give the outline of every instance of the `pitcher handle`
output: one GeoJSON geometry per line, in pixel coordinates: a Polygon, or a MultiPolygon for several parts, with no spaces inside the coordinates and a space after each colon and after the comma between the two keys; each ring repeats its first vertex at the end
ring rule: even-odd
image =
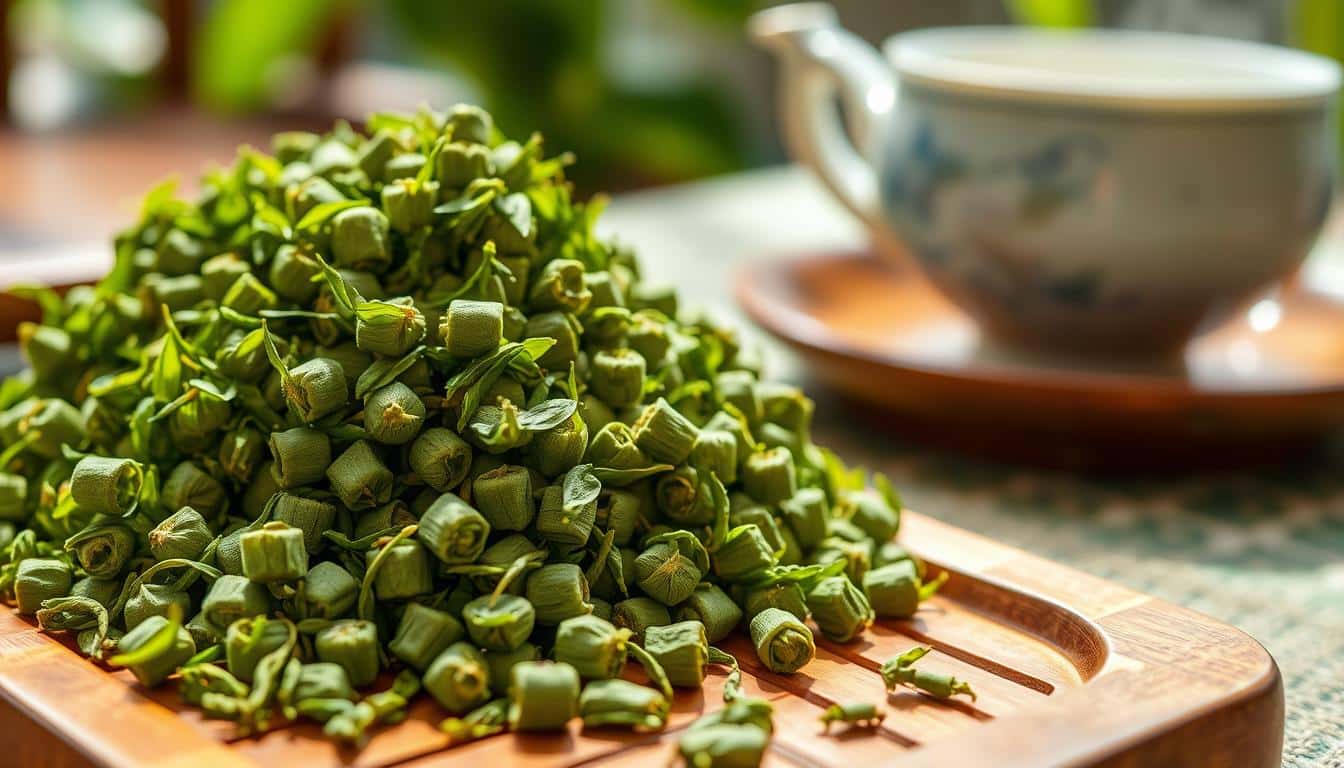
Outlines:
{"type": "Polygon", "coordinates": [[[779,109],[785,141],[793,158],[811,169],[875,234],[884,235],[877,171],[869,160],[896,101],[896,83],[888,64],[877,50],[840,26],[833,7],[826,3],[799,3],[775,7],[755,14],[748,20],[748,31],[754,41],[775,51],[781,62],[779,109]],[[833,105],[838,91],[851,130],[849,134],[833,105]]]}

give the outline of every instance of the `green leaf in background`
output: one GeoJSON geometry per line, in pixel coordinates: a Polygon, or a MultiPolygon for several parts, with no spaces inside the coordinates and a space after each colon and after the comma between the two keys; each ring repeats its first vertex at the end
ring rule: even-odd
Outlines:
{"type": "Polygon", "coordinates": [[[200,27],[193,55],[193,87],[197,98],[208,107],[224,111],[236,112],[263,105],[268,99],[276,66],[290,55],[312,50],[332,13],[347,4],[346,0],[219,0],[213,4],[200,27]]]}
{"type": "Polygon", "coordinates": [[[1019,22],[1045,27],[1066,28],[1088,26],[1094,23],[1097,15],[1092,0],[1006,0],[1006,5],[1010,14],[1019,22]]]}
{"type": "MultiPolygon", "coordinates": [[[[1337,0],[1297,0],[1290,22],[1292,42],[1302,49],[1324,55],[1344,64],[1344,4],[1337,0]]],[[[1337,120],[1339,145],[1344,148],[1344,124],[1337,120]]]]}

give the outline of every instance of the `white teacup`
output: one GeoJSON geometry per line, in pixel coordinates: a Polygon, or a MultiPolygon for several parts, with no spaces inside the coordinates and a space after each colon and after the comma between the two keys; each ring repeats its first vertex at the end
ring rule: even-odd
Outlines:
{"type": "Polygon", "coordinates": [[[866,222],[889,259],[909,251],[941,290],[976,319],[991,338],[1015,348],[1105,356],[1156,356],[1174,353],[1201,327],[1301,264],[1331,205],[1336,161],[1334,102],[1340,81],[1339,66],[1322,57],[1262,44],[1170,34],[1105,30],[1067,32],[1011,27],[939,28],[902,33],[885,42],[885,57],[839,26],[829,4],[805,3],[763,10],[749,22],[754,38],[777,52],[782,63],[781,120],[791,152],[866,222]],[[838,89],[855,142],[851,143],[833,103],[838,89]]]}

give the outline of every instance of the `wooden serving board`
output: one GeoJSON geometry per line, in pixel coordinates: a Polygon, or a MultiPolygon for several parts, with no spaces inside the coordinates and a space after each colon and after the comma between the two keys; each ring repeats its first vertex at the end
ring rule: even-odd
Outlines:
{"type": "MultiPolygon", "coordinates": [[[[858,641],[842,645],[819,640],[817,659],[795,676],[774,675],[759,666],[747,638],[735,635],[722,644],[742,662],[746,694],[767,698],[776,705],[775,730],[766,765],[835,768],[896,763],[906,766],[1278,766],[1280,759],[1284,710],[1281,679],[1272,657],[1254,640],[1228,625],[909,512],[901,535],[908,546],[952,578],[910,621],[881,621],[858,641]],[[979,693],[978,702],[936,700],[911,690],[885,694],[877,669],[883,662],[918,643],[936,649],[920,663],[968,679],[979,693]],[[817,717],[831,702],[882,701],[888,716],[877,730],[835,728],[824,734],[817,717]]],[[[722,674],[712,673],[702,691],[679,691],[666,732],[643,735],[604,729],[583,731],[576,720],[566,735],[503,735],[449,749],[435,725],[444,715],[428,697],[418,698],[405,723],[376,731],[363,750],[341,748],[321,738],[317,725],[298,724],[254,738],[234,739],[231,723],[207,720],[182,705],[172,684],[151,691],[140,688],[127,671],[108,672],[74,653],[65,640],[38,632],[32,622],[0,609],[0,742],[9,753],[0,763],[30,766],[276,766],[314,768],[326,766],[664,766],[673,756],[679,732],[701,714],[721,706],[722,674]]]]}

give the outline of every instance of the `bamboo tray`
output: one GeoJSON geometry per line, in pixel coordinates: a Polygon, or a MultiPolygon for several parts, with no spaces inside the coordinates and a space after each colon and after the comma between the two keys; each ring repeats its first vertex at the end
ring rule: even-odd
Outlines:
{"type": "MultiPolygon", "coordinates": [[[[857,642],[843,645],[819,641],[817,659],[796,676],[778,676],[760,668],[745,636],[731,637],[722,644],[742,662],[746,694],[773,700],[776,732],[765,763],[773,766],[834,767],[896,763],[912,766],[1040,766],[1278,766],[1280,759],[1284,710],[1281,679],[1274,661],[1259,644],[1231,626],[909,512],[901,534],[909,547],[952,575],[945,588],[910,620],[880,622],[857,642]],[[935,648],[924,663],[968,679],[980,694],[977,703],[939,701],[908,690],[885,696],[877,669],[882,662],[918,642],[935,648]],[[816,718],[828,704],[843,701],[884,701],[888,717],[877,731],[834,729],[824,735],[816,718]]],[[[666,733],[642,735],[572,726],[567,735],[503,735],[448,750],[435,725],[444,714],[425,696],[417,700],[404,724],[378,730],[363,750],[343,749],[323,740],[313,724],[298,724],[254,738],[233,739],[231,723],[206,720],[180,704],[173,684],[144,691],[125,670],[110,673],[79,657],[61,639],[42,634],[27,620],[0,609],[0,740],[22,766],[46,766],[323,766],[664,766],[672,759],[678,732],[703,712],[720,706],[723,675],[711,673],[702,692],[679,691],[666,733]]]]}

